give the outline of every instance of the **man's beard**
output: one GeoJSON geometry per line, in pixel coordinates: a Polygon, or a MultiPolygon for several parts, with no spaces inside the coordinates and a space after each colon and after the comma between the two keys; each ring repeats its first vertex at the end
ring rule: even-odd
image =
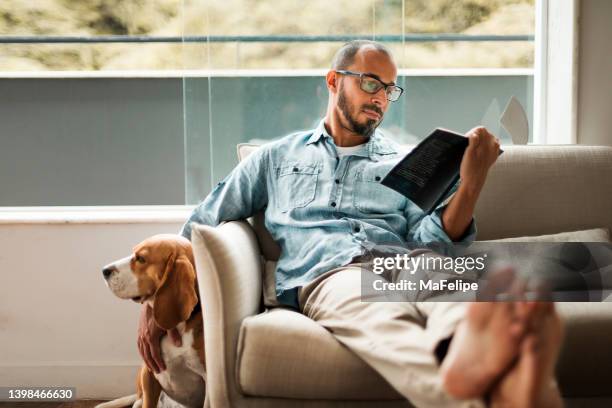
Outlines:
{"type": "Polygon", "coordinates": [[[366,123],[361,123],[352,115],[351,110],[354,106],[349,104],[349,102],[346,97],[343,86],[340,84],[338,103],[338,105],[347,123],[345,127],[352,132],[368,139],[373,134],[375,129],[382,123],[383,113],[376,105],[365,105],[361,108],[371,110],[378,113],[381,117],[378,121],[374,119],[367,119],[366,123]]]}

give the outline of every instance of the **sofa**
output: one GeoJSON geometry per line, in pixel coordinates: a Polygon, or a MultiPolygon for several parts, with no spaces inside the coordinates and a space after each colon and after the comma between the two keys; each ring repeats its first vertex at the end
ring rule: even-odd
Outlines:
{"type": "MultiPolygon", "coordinates": [[[[262,288],[265,266],[271,267],[280,250],[264,228],[262,213],[249,219],[226,222],[216,228],[193,224],[192,241],[204,316],[207,381],[206,407],[407,407],[411,406],[378,374],[334,339],[330,333],[298,312],[283,308],[263,309],[262,288]]],[[[567,145],[563,146],[504,146],[505,152],[492,168],[475,211],[479,240],[494,240],[513,237],[530,237],[596,228],[609,232],[612,228],[612,147],[567,145]]],[[[559,384],[567,407],[612,407],[612,302],[594,303],[558,303],[557,308],[566,324],[566,335],[557,368],[559,384]]],[[[256,145],[240,144],[238,150],[241,160],[256,149],[256,145]]]]}

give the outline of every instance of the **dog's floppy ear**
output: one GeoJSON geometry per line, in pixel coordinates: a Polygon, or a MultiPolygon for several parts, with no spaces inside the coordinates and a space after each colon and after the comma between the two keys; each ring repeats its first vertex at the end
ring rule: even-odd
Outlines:
{"type": "Polygon", "coordinates": [[[160,285],[155,294],[153,312],[156,323],[163,329],[169,330],[175,327],[179,323],[187,320],[197,303],[198,299],[195,287],[195,271],[189,260],[184,254],[177,258],[174,253],[167,262],[165,272],[160,285]]]}

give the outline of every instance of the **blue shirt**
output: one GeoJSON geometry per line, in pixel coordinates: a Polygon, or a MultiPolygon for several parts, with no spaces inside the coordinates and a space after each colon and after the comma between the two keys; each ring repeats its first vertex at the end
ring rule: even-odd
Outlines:
{"type": "MultiPolygon", "coordinates": [[[[345,265],[375,242],[403,246],[409,243],[452,242],[442,227],[441,215],[446,204],[441,205],[428,215],[406,197],[378,183],[402,157],[398,146],[377,130],[359,150],[349,155],[338,158],[333,138],[328,134],[322,120],[316,129],[297,133],[263,145],[240,163],[194,210],[182,229],[181,234],[190,240],[192,222],[215,226],[225,221],[244,219],[265,210],[265,226],[282,250],[276,266],[276,294],[281,303],[297,308],[297,289],[321,274],[334,268],[345,265]]],[[[477,234],[473,218],[460,242],[471,244],[477,234]]]]}

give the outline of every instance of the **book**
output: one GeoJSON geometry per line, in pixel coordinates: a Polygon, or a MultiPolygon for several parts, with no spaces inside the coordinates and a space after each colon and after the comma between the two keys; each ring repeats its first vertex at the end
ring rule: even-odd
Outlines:
{"type": "MultiPolygon", "coordinates": [[[[459,180],[461,160],[469,142],[468,137],[449,130],[437,128],[392,168],[382,180],[382,184],[404,195],[416,204],[429,215],[441,203],[449,197],[450,193],[459,180]]],[[[500,148],[500,154],[504,152],[500,148]]]]}

